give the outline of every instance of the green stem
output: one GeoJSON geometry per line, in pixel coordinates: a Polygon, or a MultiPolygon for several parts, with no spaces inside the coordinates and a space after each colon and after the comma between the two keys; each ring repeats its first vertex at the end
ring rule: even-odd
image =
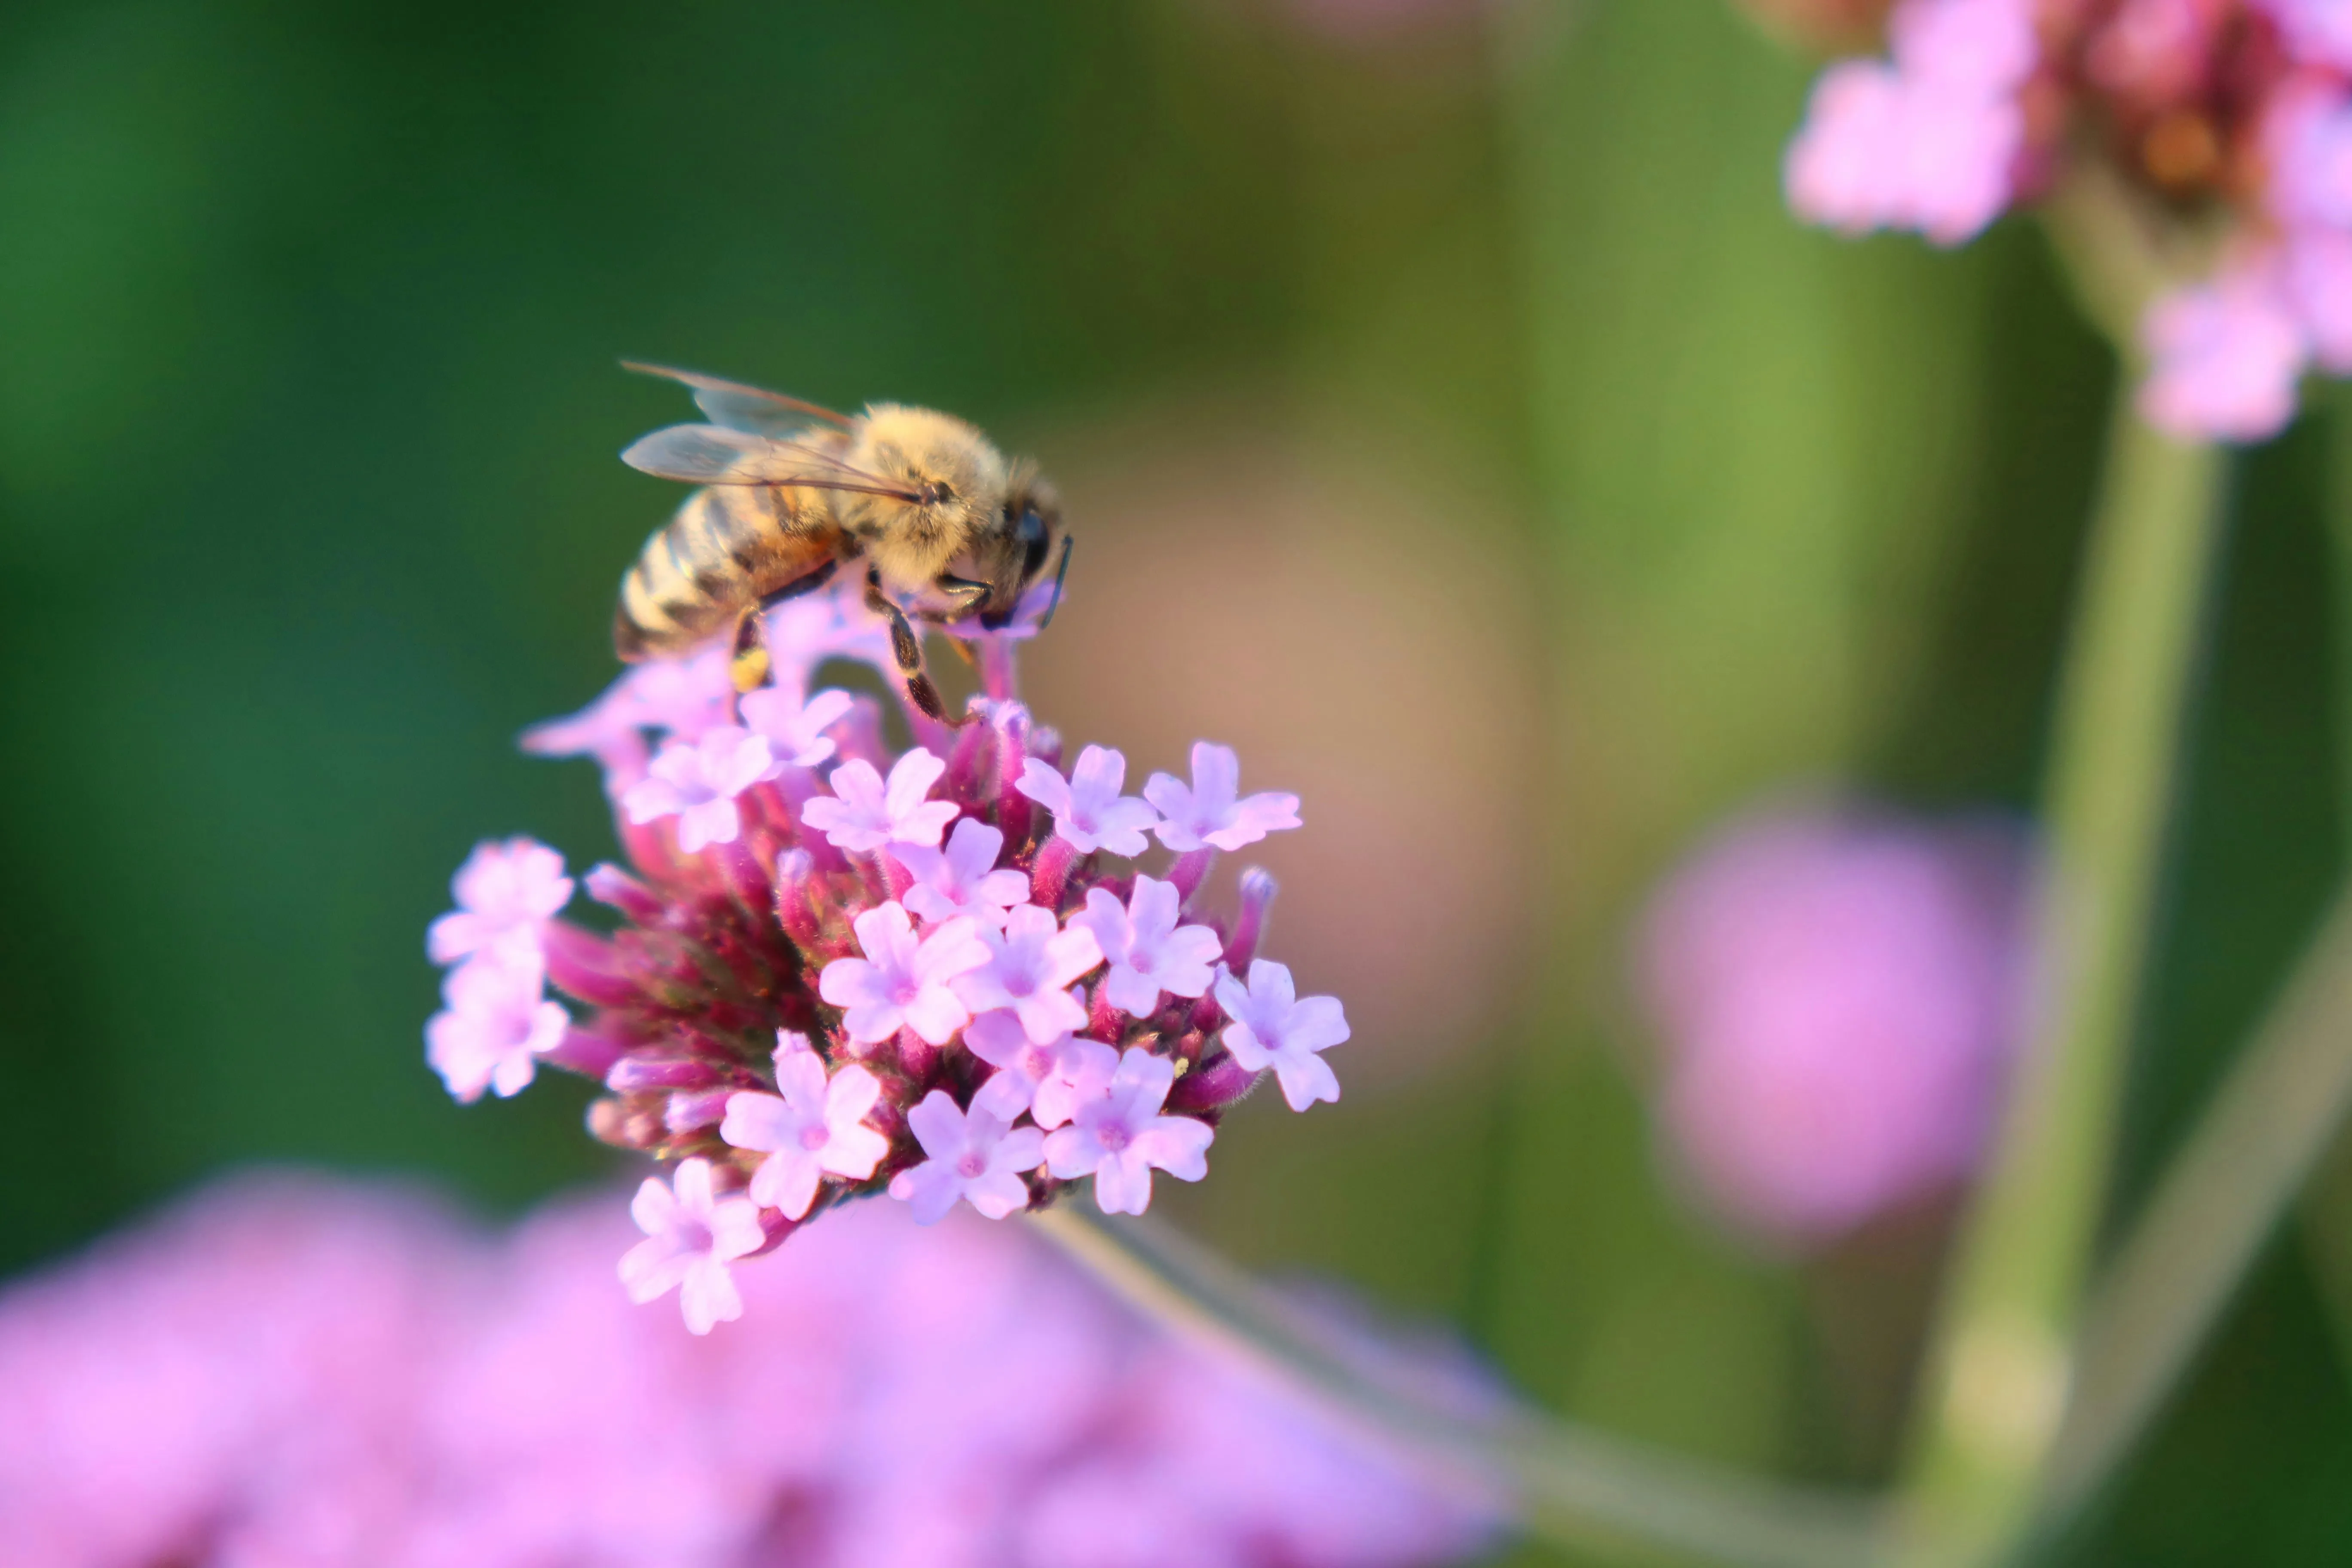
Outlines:
{"type": "Polygon", "coordinates": [[[2352,1106],[2352,892],[2339,895],[2333,911],[2253,1041],[2249,1045],[2105,1272],[2086,1313],[2073,1394],[2048,1468],[2038,1534],[2053,1534],[2111,1475],[2182,1375],[2290,1201],[2305,1184],[2352,1106]]]}
{"type": "Polygon", "coordinates": [[[2104,1207],[2125,1061],[2141,993],[2182,724],[2219,527],[2222,464],[2212,447],[2179,445],[2145,427],[2130,411],[2127,374],[2112,425],[2056,719],[2045,805],[2048,860],[2042,927],[2044,990],[2035,1032],[2021,1061],[1996,1158],[1969,1220],[1929,1360],[1923,1431],[1901,1496],[1907,1563],[1977,1564],[2000,1561],[2027,1522],[2070,1385],[2069,1355],[2086,1264],[2104,1207]]]}
{"type": "Polygon", "coordinates": [[[1879,1512],[1861,1500],[1748,1479],[1601,1435],[1499,1397],[1465,1409],[1383,1369],[1213,1255],[1155,1223],[1108,1220],[1073,1204],[1037,1215],[1033,1223],[1091,1273],[1158,1323],[1242,1358],[1317,1400],[1367,1435],[1412,1455],[1435,1479],[1475,1489],[1507,1487],[1520,1526],[1536,1535],[1580,1551],[1616,1551],[1632,1544],[1743,1568],[1866,1568],[1877,1559],[1879,1512]]]}

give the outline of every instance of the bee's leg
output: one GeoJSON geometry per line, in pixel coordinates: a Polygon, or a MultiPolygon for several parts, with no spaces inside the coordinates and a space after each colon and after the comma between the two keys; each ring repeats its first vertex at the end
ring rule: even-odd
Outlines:
{"type": "Polygon", "coordinates": [[[770,655],[761,632],[762,622],[761,606],[756,604],[746,608],[737,622],[730,664],[733,685],[739,694],[751,692],[763,684],[770,674],[770,655]]]}
{"type": "Polygon", "coordinates": [[[770,660],[763,634],[765,613],[779,604],[822,587],[833,578],[838,563],[827,560],[820,568],[760,598],[738,621],[730,667],[738,693],[747,693],[765,683],[771,672],[770,660]]]}
{"type": "Polygon", "coordinates": [[[977,653],[974,643],[971,639],[950,636],[948,639],[950,647],[967,667],[977,669],[978,666],[977,653]]]}
{"type": "Polygon", "coordinates": [[[941,723],[955,726],[964,721],[950,717],[937,689],[927,672],[920,640],[902,610],[881,591],[877,574],[869,570],[866,600],[867,606],[888,620],[894,658],[907,684],[909,699],[926,715],[941,723]]]}

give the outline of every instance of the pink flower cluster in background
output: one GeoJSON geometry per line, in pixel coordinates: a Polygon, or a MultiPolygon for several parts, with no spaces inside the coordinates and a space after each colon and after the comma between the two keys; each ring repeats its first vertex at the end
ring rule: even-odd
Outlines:
{"type": "MultiPolygon", "coordinates": [[[[967,1220],[919,1233],[895,1205],[861,1205],[746,1281],[754,1311],[737,1333],[697,1340],[666,1315],[634,1312],[612,1288],[611,1259],[628,1226],[609,1197],[559,1203],[505,1237],[480,1235],[415,1194],[278,1175],[229,1183],[48,1274],[0,1291],[0,1555],[14,1568],[1374,1568],[1454,1560],[1485,1545],[1501,1521],[1494,1496],[1459,1478],[1434,1476],[1244,1369],[1159,1334],[1111,1301],[1034,1237],[967,1220]]],[[[1485,1396],[1452,1357],[1388,1350],[1392,1373],[1485,1396]]]]}
{"type": "Polygon", "coordinates": [[[2307,369],[2352,372],[2352,8],[2336,0],[1901,0],[1889,16],[1886,58],[1840,62],[1822,75],[1784,168],[1789,200],[1800,216],[1851,234],[1881,227],[1914,230],[1947,246],[1968,240],[2011,205],[2045,193],[2082,149],[2104,157],[2141,196],[2152,222],[2216,237],[2220,258],[2207,275],[2158,297],[2140,326],[2149,366],[2139,405],[2153,425],[2181,437],[2250,441],[2272,437],[2294,416],[2298,382],[2307,369]]]}
{"type": "Polygon", "coordinates": [[[2021,850],[2013,835],[1987,826],[1920,824],[1845,811],[1816,810],[1765,815],[1736,823],[1700,848],[1656,894],[1639,939],[1639,990],[1663,1046],[1658,1116],[1671,1159],[1708,1208],[1741,1231],[1779,1246],[1813,1247],[1970,1175],[1985,1149],[2018,1034],[2026,947],[2021,850]]]}
{"type": "Polygon", "coordinates": [[[1242,792],[1235,753],[1206,742],[1193,746],[1189,778],[1156,773],[1132,795],[1120,752],[1087,745],[1065,773],[1060,739],[1012,698],[1013,642],[1030,624],[980,639],[989,689],[959,730],[905,708],[916,744],[891,755],[875,700],[811,685],[823,660],[859,658],[894,679],[887,631],[850,586],[789,600],[766,619],[773,684],[734,700],[725,660],[709,656],[635,668],[588,710],[528,733],[528,750],[599,759],[631,866],[597,865],[583,888],[623,922],[609,935],[560,918],[572,888],[555,852],[521,838],[478,847],[454,885],[459,908],[433,927],[431,955],[451,963],[446,1008],[427,1026],[428,1058],[459,1100],[518,1091],[541,1061],[598,1077],[611,1092],[591,1112],[597,1137],[663,1160],[673,1175],[646,1182],[633,1209],[646,1237],[623,1263],[624,1283],[642,1300],[676,1289],[697,1332],[742,1310],[730,1268],[844,1197],[888,1192],[930,1222],[961,1202],[993,1219],[1047,1202],[1086,1178],[1105,1212],[1144,1213],[1158,1174],[1199,1181],[1220,1115],[1269,1073],[1295,1111],[1339,1096],[1322,1052],[1349,1037],[1337,1000],[1298,996],[1288,969],[1257,955],[1274,882],[1251,869],[1230,917],[1202,909],[1199,897],[1217,858],[1301,824],[1295,795],[1242,792]],[[1150,853],[1168,856],[1156,873],[1107,862],[1150,853]],[[581,1005],[577,1016],[546,995],[548,983],[581,1005]]]}

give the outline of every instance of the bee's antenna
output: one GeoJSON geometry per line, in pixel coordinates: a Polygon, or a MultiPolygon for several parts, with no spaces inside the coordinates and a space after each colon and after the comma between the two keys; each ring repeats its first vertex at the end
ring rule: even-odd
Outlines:
{"type": "Polygon", "coordinates": [[[1039,622],[1038,628],[1041,632],[1049,626],[1058,607],[1070,560],[1074,536],[1066,533],[1055,577],[1053,597],[1045,613],[1039,622]]]}

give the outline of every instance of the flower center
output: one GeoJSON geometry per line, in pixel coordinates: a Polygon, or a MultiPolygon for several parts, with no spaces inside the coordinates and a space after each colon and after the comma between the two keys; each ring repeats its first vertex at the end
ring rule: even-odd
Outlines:
{"type": "Polygon", "coordinates": [[[1096,1131],[1097,1139],[1103,1148],[1113,1153],[1123,1152],[1132,1141],[1132,1131],[1123,1121],[1113,1120],[1101,1123],[1096,1131]]]}
{"type": "Polygon", "coordinates": [[[975,1151],[967,1151],[957,1160],[956,1168],[959,1175],[968,1180],[977,1178],[986,1173],[986,1162],[983,1156],[975,1151]]]}
{"type": "Polygon", "coordinates": [[[813,1123],[803,1128],[799,1134],[798,1141],[803,1150],[814,1152],[823,1149],[830,1142],[830,1130],[823,1124],[813,1123]]]}
{"type": "Polygon", "coordinates": [[[912,1003],[919,993],[920,987],[912,976],[901,976],[893,983],[889,994],[891,1001],[902,1007],[912,1003]]]}

